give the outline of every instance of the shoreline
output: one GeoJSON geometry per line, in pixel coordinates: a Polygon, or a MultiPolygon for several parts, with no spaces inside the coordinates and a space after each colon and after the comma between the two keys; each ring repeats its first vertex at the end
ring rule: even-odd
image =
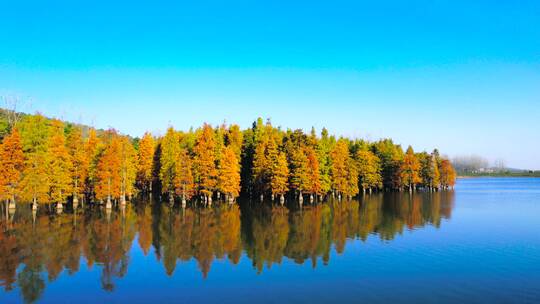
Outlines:
{"type": "Polygon", "coordinates": [[[540,176],[532,175],[507,175],[476,175],[472,176],[468,175],[469,176],[465,175],[466,176],[458,176],[455,178],[460,179],[465,179],[484,178],[540,178],[540,176]]]}

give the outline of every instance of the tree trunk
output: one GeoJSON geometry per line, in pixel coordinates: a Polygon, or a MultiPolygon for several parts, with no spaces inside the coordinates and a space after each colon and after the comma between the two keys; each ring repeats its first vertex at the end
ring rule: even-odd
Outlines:
{"type": "Polygon", "coordinates": [[[285,201],[284,196],[284,194],[281,194],[280,197],[280,201],[281,205],[283,205],[285,201]]]}
{"type": "Polygon", "coordinates": [[[38,208],[37,201],[35,197],[33,200],[32,206],[32,210],[37,210],[38,208]]]}
{"type": "Polygon", "coordinates": [[[106,203],[106,209],[110,210],[112,208],[112,204],[110,195],[108,195],[106,203]]]}
{"type": "Polygon", "coordinates": [[[60,202],[58,202],[56,206],[56,210],[57,214],[61,214],[63,211],[63,204],[60,202]]]}

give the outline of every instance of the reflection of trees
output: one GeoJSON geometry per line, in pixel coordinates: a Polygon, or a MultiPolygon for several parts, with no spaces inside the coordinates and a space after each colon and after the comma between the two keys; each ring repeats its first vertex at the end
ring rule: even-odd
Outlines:
{"type": "Polygon", "coordinates": [[[214,259],[227,259],[234,264],[238,263],[243,251],[258,272],[282,261],[285,256],[299,264],[309,260],[314,268],[319,258],[327,265],[332,247],[339,254],[345,251],[348,240],[357,239],[365,241],[372,236],[388,242],[406,230],[412,230],[429,225],[439,228],[444,219],[450,219],[453,206],[454,192],[410,193],[391,193],[367,195],[358,200],[331,201],[323,204],[309,205],[297,210],[291,210],[281,206],[255,205],[222,205],[211,208],[195,208],[185,209],[147,202],[129,205],[123,209],[111,211],[89,208],[84,212],[77,214],[67,212],[56,215],[39,214],[34,219],[29,212],[22,212],[13,218],[0,220],[0,286],[7,291],[18,285],[25,300],[31,302],[38,300],[45,287],[46,281],[55,281],[63,271],[74,273],[79,271],[81,257],[85,258],[89,267],[100,267],[102,287],[107,290],[114,290],[114,279],[123,277],[126,273],[129,261],[129,255],[134,239],[138,234],[138,244],[146,256],[153,245],[157,259],[163,262],[166,274],[173,275],[179,261],[195,260],[204,278],[209,274],[214,259]]]}
{"type": "Polygon", "coordinates": [[[145,256],[147,255],[151,246],[152,242],[152,213],[151,206],[147,204],[142,204],[137,210],[137,219],[138,241],[139,245],[143,251],[145,256]]]}
{"type": "Polygon", "coordinates": [[[177,260],[186,261],[192,258],[196,260],[204,278],[208,275],[213,259],[227,257],[233,263],[238,263],[241,252],[240,223],[240,208],[235,205],[224,205],[214,208],[194,210],[190,209],[177,209],[162,205],[161,210],[161,218],[158,228],[154,233],[159,235],[160,241],[159,255],[163,257],[163,262],[168,275],[172,275],[175,269],[177,260]]]}
{"type": "Polygon", "coordinates": [[[1,221],[0,230],[0,286],[4,288],[4,290],[8,291],[13,289],[13,285],[16,280],[16,271],[18,264],[17,243],[17,239],[13,234],[6,230],[6,223],[1,221]]]}
{"type": "Polygon", "coordinates": [[[114,290],[114,278],[117,277],[121,278],[125,275],[129,261],[128,254],[132,243],[136,233],[135,218],[135,214],[129,205],[125,210],[111,214],[93,214],[86,225],[88,232],[88,237],[89,249],[87,258],[89,265],[95,264],[102,266],[101,282],[104,289],[110,291],[114,290]]]}
{"type": "Polygon", "coordinates": [[[39,299],[45,287],[45,282],[41,276],[40,268],[36,269],[29,265],[26,265],[21,272],[17,276],[18,283],[21,288],[21,291],[24,301],[28,303],[33,303],[39,299]]]}
{"type": "Polygon", "coordinates": [[[442,218],[449,218],[453,202],[453,192],[441,192],[439,193],[423,193],[409,194],[395,193],[380,195],[372,195],[363,197],[361,201],[331,201],[325,204],[310,206],[288,213],[288,222],[276,226],[274,220],[274,212],[277,208],[265,208],[253,211],[247,219],[245,240],[244,244],[247,255],[251,258],[256,269],[260,272],[265,262],[269,268],[273,263],[281,263],[282,256],[286,256],[298,263],[303,263],[309,258],[312,262],[312,266],[316,266],[317,258],[321,256],[324,263],[328,263],[332,245],[338,254],[344,252],[347,240],[354,239],[367,240],[370,235],[376,235],[383,240],[391,240],[405,229],[414,229],[427,225],[440,226],[442,218]],[[276,228],[287,228],[282,230],[289,232],[282,237],[277,238],[276,228]],[[286,244],[285,248],[276,255],[271,248],[282,248],[280,244],[286,244]]]}
{"type": "Polygon", "coordinates": [[[298,263],[302,263],[307,259],[311,259],[314,268],[316,265],[318,255],[327,256],[330,248],[330,244],[327,240],[329,236],[328,231],[328,223],[323,222],[323,216],[329,212],[329,207],[326,205],[317,205],[304,208],[299,211],[292,214],[290,218],[291,228],[285,254],[289,257],[293,259],[298,263]]]}
{"type": "Polygon", "coordinates": [[[284,254],[287,243],[289,232],[289,225],[288,218],[289,212],[287,208],[283,207],[263,207],[258,209],[250,215],[248,220],[251,225],[247,232],[246,240],[248,240],[245,245],[247,254],[252,260],[254,267],[261,273],[265,263],[269,269],[273,263],[280,263],[284,254]]]}

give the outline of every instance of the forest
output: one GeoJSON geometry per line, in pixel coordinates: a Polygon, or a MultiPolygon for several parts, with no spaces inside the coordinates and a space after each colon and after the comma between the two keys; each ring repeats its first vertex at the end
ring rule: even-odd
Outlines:
{"type": "Polygon", "coordinates": [[[163,200],[171,202],[180,201],[184,206],[188,201],[210,205],[214,201],[233,202],[241,194],[263,200],[322,201],[329,197],[349,199],[358,195],[382,191],[434,191],[450,189],[454,186],[456,174],[450,161],[435,150],[431,152],[415,152],[411,146],[404,149],[389,138],[372,142],[330,135],[324,127],[319,135],[313,127],[310,133],[273,126],[270,120],[257,119],[250,128],[243,130],[236,124],[213,126],[205,123],[199,128],[182,131],[169,127],[164,136],[155,136],[147,132],[140,139],[126,136],[113,129],[101,130],[48,118],[38,113],[31,115],[19,115],[15,111],[2,110],[0,156],[0,199],[10,208],[16,208],[16,202],[31,203],[34,210],[41,204],[54,205],[60,210],[66,202],[71,202],[76,206],[85,202],[103,204],[109,209],[114,204],[124,204],[136,195],[158,195],[163,200]]]}

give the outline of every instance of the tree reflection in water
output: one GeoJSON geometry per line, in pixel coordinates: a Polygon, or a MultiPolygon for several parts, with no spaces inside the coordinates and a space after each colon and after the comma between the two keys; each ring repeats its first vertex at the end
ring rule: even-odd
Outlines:
{"type": "Polygon", "coordinates": [[[138,201],[121,208],[110,211],[97,207],[88,206],[75,212],[68,210],[61,214],[48,213],[43,207],[37,215],[31,213],[30,208],[20,208],[14,216],[1,215],[0,228],[0,286],[7,292],[18,286],[25,302],[33,302],[39,299],[48,282],[53,282],[64,272],[71,274],[79,272],[83,258],[88,268],[97,268],[100,272],[102,289],[109,291],[115,290],[115,280],[122,278],[128,271],[130,254],[135,238],[144,255],[149,255],[152,247],[156,259],[162,262],[167,276],[172,276],[179,262],[195,261],[204,279],[209,275],[213,261],[217,259],[227,260],[233,264],[239,263],[242,254],[249,258],[257,274],[286,258],[301,264],[309,260],[314,269],[319,259],[325,264],[329,264],[332,248],[339,254],[345,251],[348,240],[360,240],[364,242],[371,236],[390,241],[406,229],[413,230],[429,225],[439,228],[443,219],[450,219],[454,200],[454,192],[445,192],[408,194],[390,193],[365,196],[358,200],[331,201],[321,204],[280,206],[264,203],[241,200],[239,205],[219,204],[211,208],[193,207],[183,208],[147,201],[138,201]]]}

